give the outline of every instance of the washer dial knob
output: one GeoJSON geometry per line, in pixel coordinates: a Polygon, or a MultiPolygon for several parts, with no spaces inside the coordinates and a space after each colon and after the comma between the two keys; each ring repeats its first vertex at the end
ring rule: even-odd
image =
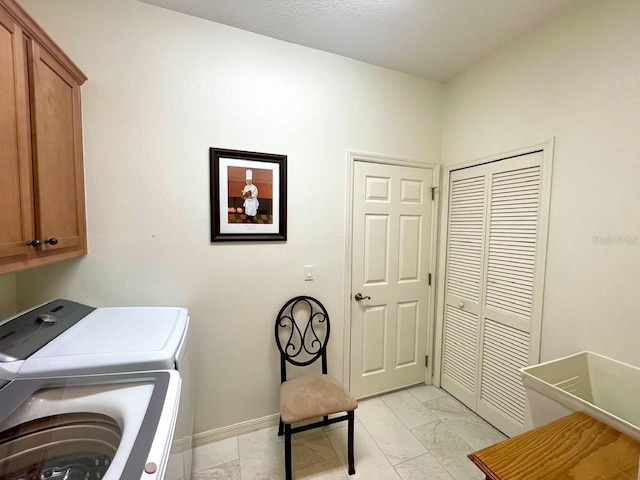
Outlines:
{"type": "Polygon", "coordinates": [[[56,323],[58,319],[54,314],[48,313],[45,313],[38,315],[37,320],[39,322],[46,325],[51,325],[56,323]]]}

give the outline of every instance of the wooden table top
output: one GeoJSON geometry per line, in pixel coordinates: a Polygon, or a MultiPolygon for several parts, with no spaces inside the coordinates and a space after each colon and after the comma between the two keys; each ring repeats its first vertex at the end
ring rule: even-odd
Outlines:
{"type": "Polygon", "coordinates": [[[545,425],[473,453],[468,456],[482,471],[488,480],[614,480],[638,480],[638,469],[640,454],[640,443],[580,411],[545,425]]]}

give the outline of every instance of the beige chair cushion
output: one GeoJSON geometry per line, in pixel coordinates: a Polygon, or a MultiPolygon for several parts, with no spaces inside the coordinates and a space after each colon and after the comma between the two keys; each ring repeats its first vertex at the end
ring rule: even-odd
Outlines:
{"type": "Polygon", "coordinates": [[[342,384],[330,376],[321,374],[312,374],[286,381],[281,385],[280,398],[280,407],[281,419],[284,424],[289,424],[313,418],[356,409],[357,401],[342,384]]]}

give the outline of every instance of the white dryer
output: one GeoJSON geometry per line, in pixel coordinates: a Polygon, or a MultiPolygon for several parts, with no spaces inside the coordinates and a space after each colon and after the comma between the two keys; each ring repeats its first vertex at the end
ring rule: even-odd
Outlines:
{"type": "Polygon", "coordinates": [[[41,479],[172,480],[190,478],[193,413],[190,355],[188,346],[189,318],[187,309],[166,307],[94,308],[66,300],[55,300],[0,323],[0,480],[41,479]]]}

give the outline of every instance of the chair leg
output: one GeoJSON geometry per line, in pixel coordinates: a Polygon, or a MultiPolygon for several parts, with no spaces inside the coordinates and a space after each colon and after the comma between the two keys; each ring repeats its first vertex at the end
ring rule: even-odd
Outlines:
{"type": "Polygon", "coordinates": [[[284,426],[285,428],[285,476],[286,480],[293,480],[292,470],[291,447],[291,425],[289,424],[284,426]]]}
{"type": "Polygon", "coordinates": [[[279,421],[278,436],[282,436],[284,433],[284,425],[281,419],[279,421]]]}
{"type": "Polygon", "coordinates": [[[348,417],[348,454],[349,470],[348,469],[349,476],[355,474],[354,449],[354,411],[347,411],[348,417]]]}

